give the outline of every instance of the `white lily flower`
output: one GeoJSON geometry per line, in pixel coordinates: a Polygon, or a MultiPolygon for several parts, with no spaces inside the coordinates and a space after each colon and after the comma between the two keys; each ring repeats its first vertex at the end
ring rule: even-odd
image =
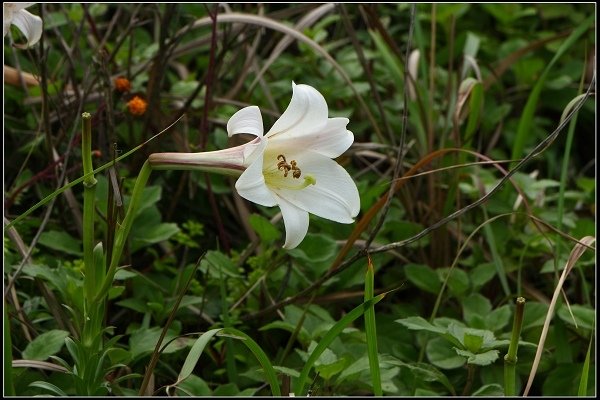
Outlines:
{"type": "Polygon", "coordinates": [[[38,42],[41,36],[43,24],[40,17],[32,14],[24,9],[35,4],[36,3],[3,3],[4,37],[6,36],[10,28],[11,24],[14,25],[23,33],[27,40],[26,48],[38,42]]]}
{"type": "Polygon", "coordinates": [[[305,238],[309,223],[309,213],[341,223],[352,223],[360,208],[360,199],[356,185],[348,173],[332,159],[339,156],[349,148],[355,137],[346,128],[349,120],[345,118],[328,118],[328,107],[322,95],[311,86],[293,84],[293,94],[289,106],[264,137],[262,117],[258,107],[252,106],[241,109],[229,119],[227,126],[229,136],[244,133],[255,135],[255,139],[247,144],[229,149],[205,153],[159,153],[150,155],[149,160],[155,169],[197,169],[235,174],[241,174],[236,182],[235,187],[239,194],[248,200],[267,207],[280,206],[286,230],[286,238],[283,248],[293,249],[305,238]]]}

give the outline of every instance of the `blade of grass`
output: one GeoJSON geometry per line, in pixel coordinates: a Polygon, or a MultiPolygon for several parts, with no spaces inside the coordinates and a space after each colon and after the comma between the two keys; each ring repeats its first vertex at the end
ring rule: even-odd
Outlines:
{"type": "MultiPolygon", "coordinates": [[[[513,146],[511,158],[515,159],[519,158],[523,155],[523,151],[525,147],[527,138],[531,136],[531,128],[535,111],[541,91],[544,85],[547,75],[556,62],[575,42],[582,35],[589,29],[594,20],[595,15],[592,15],[582,23],[571,34],[563,43],[546,67],[538,79],[533,89],[530,94],[518,124],[515,142],[513,146]]],[[[515,166],[516,162],[511,167],[515,166]]]]}
{"type": "Polygon", "coordinates": [[[593,339],[593,335],[590,340],[583,367],[578,390],[578,396],[580,397],[587,396],[588,379],[590,367],[590,357],[593,339]]]}
{"type": "Polygon", "coordinates": [[[301,395],[308,379],[308,375],[313,365],[326,348],[333,342],[346,327],[348,325],[366,312],[370,307],[383,299],[388,292],[379,295],[363,303],[355,308],[338,321],[323,337],[311,354],[306,362],[294,387],[294,393],[297,397],[301,395]]]}
{"type": "MultiPolygon", "coordinates": [[[[365,312],[364,316],[365,320],[365,328],[368,356],[374,396],[383,396],[379,364],[377,343],[376,322],[374,304],[371,304],[365,312]]],[[[370,257],[368,257],[368,262],[365,283],[364,301],[366,302],[372,300],[374,296],[374,269],[370,257]]]]}
{"type": "Polygon", "coordinates": [[[234,328],[223,328],[221,332],[232,334],[234,338],[242,341],[254,355],[262,366],[266,376],[267,382],[271,385],[272,396],[281,396],[281,390],[278,381],[275,369],[273,367],[267,355],[255,341],[251,337],[239,330],[234,328]]]}

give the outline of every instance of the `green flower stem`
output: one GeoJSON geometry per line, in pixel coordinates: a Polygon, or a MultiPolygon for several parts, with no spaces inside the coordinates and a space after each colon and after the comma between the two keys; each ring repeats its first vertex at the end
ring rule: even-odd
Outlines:
{"type": "Polygon", "coordinates": [[[517,354],[519,338],[521,331],[523,319],[525,300],[522,296],[516,299],[516,308],[515,312],[511,339],[507,353],[504,358],[504,386],[505,396],[516,396],[516,372],[517,354]]]}
{"type": "Polygon", "coordinates": [[[142,167],[136,181],[125,218],[116,233],[110,265],[101,287],[96,296],[94,302],[100,301],[106,295],[112,284],[115,273],[135,216],[141,200],[144,189],[151,173],[152,168],[147,160],[142,167]]]}
{"type": "Polygon", "coordinates": [[[94,291],[97,286],[97,277],[95,272],[93,251],[94,247],[94,225],[95,209],[94,204],[95,200],[96,180],[93,174],[93,170],[91,150],[91,113],[84,112],[82,115],[82,150],[83,172],[86,177],[84,180],[83,233],[83,242],[84,264],[85,278],[84,282],[85,296],[89,303],[94,297],[94,291]]]}

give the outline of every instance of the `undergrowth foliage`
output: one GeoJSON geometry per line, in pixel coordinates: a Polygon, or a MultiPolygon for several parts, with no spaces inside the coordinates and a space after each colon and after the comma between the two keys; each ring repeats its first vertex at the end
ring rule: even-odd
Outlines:
{"type": "MultiPolygon", "coordinates": [[[[17,11],[3,12],[14,18],[4,38],[4,395],[232,396],[237,395],[412,396],[595,395],[595,34],[595,4],[39,4],[17,11]],[[248,202],[237,192],[235,177],[193,170],[153,170],[148,160],[152,153],[197,153],[233,148],[254,140],[252,135],[228,135],[228,120],[243,107],[259,106],[265,128],[273,126],[291,101],[291,82],[312,86],[325,98],[330,118],[346,119],[355,141],[335,162],[347,171],[359,190],[360,210],[353,224],[341,224],[311,215],[308,233],[296,248],[286,249],[286,230],[280,209],[248,202]],[[44,21],[38,43],[17,21],[28,13],[44,21]]],[[[298,174],[295,158],[281,160],[285,173],[298,174]]]]}

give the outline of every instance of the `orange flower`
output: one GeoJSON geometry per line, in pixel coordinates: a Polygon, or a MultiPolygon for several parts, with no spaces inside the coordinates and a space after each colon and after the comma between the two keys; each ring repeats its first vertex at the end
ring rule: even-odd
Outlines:
{"type": "Polygon", "coordinates": [[[133,115],[138,116],[142,115],[145,113],[147,106],[147,102],[140,97],[138,96],[134,96],[127,104],[129,112],[133,115]]]}
{"type": "Polygon", "coordinates": [[[129,80],[127,78],[123,77],[119,77],[115,79],[114,83],[116,90],[123,93],[128,92],[131,90],[131,84],[129,80]]]}

